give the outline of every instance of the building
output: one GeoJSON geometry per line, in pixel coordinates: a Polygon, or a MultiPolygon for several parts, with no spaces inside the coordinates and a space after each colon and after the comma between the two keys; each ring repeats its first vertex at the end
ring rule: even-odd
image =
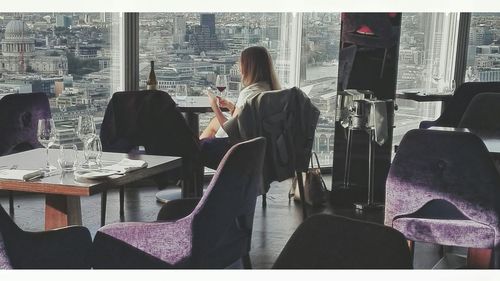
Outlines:
{"type": "Polygon", "coordinates": [[[5,36],[1,42],[2,48],[2,52],[0,56],[0,71],[7,73],[29,73],[48,74],[63,75],[68,73],[68,61],[64,52],[60,50],[41,50],[35,49],[35,40],[33,35],[24,22],[16,19],[8,23],[5,30],[5,36]]]}
{"type": "Polygon", "coordinates": [[[182,45],[186,40],[186,21],[184,16],[182,15],[177,15],[174,17],[173,26],[173,43],[175,44],[182,45]]]}
{"type": "Polygon", "coordinates": [[[62,27],[66,28],[70,27],[73,23],[73,18],[69,16],[59,14],[59,15],[56,16],[56,27],[62,27]]]}

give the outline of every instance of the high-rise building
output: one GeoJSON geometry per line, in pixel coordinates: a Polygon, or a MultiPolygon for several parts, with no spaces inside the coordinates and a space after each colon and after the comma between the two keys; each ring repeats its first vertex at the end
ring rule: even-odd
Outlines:
{"type": "Polygon", "coordinates": [[[194,31],[189,40],[191,44],[197,52],[203,52],[209,50],[213,50],[218,49],[223,47],[223,43],[217,39],[215,28],[215,14],[200,14],[200,25],[194,27],[194,31]]]}
{"type": "Polygon", "coordinates": [[[73,17],[69,16],[58,14],[56,17],[56,27],[63,27],[67,28],[72,25],[72,18],[73,17]]]}
{"type": "Polygon", "coordinates": [[[173,26],[173,43],[181,45],[185,42],[186,30],[186,21],[184,15],[177,15],[174,17],[173,26]]]}
{"type": "Polygon", "coordinates": [[[201,14],[200,17],[200,25],[202,29],[207,29],[209,34],[212,36],[216,35],[215,34],[215,14],[201,14]]]}

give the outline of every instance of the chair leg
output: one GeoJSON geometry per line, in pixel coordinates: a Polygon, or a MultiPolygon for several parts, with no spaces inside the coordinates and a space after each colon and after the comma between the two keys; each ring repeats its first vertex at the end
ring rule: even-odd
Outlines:
{"type": "Polygon", "coordinates": [[[107,195],[107,191],[103,191],[101,195],[101,227],[105,225],[106,213],[107,195]]]}
{"type": "Polygon", "coordinates": [[[252,269],[251,259],[250,258],[249,254],[246,255],[242,257],[243,267],[245,269],[252,269]]]}
{"type": "Polygon", "coordinates": [[[267,205],[267,199],[266,194],[262,194],[262,206],[264,209],[267,205]]]}
{"type": "Polygon", "coordinates": [[[119,209],[120,220],[123,221],[124,217],[124,196],[125,196],[124,192],[125,188],[123,187],[122,186],[119,190],[119,209]]]}
{"type": "Polygon", "coordinates": [[[307,212],[306,207],[307,209],[307,204],[305,201],[304,183],[303,181],[302,172],[298,171],[296,173],[300,196],[301,200],[301,204],[303,213],[303,219],[305,220],[307,217],[307,212]]]}
{"type": "Polygon", "coordinates": [[[467,262],[467,268],[482,269],[486,269],[491,268],[492,253],[492,249],[470,248],[468,249],[467,262]]]}
{"type": "Polygon", "coordinates": [[[407,242],[409,249],[411,262],[412,266],[414,262],[414,256],[415,242],[411,240],[407,240],[407,242]]]}
{"type": "Polygon", "coordinates": [[[8,193],[9,201],[9,212],[10,216],[13,216],[14,214],[14,200],[13,196],[14,192],[13,191],[9,191],[8,193]]]}

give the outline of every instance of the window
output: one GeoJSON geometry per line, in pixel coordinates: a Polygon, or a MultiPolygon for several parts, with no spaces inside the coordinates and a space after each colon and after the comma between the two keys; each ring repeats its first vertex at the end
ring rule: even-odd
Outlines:
{"type": "MultiPolygon", "coordinates": [[[[214,86],[217,73],[229,76],[228,98],[236,100],[241,88],[238,62],[241,51],[247,46],[258,45],[266,47],[271,54],[281,84],[285,87],[290,86],[290,50],[288,25],[291,21],[291,14],[267,13],[141,13],[139,17],[139,57],[139,84],[141,89],[146,89],[146,82],[150,69],[150,61],[155,61],[155,72],[158,82],[159,89],[166,91],[174,97],[179,89],[186,89],[189,96],[200,95],[202,90],[209,86],[214,86]]],[[[208,124],[214,114],[202,114],[200,118],[200,129],[203,130],[208,124]]]]}
{"type": "Polygon", "coordinates": [[[338,60],[340,37],[340,13],[304,13],[302,19],[302,28],[300,70],[300,77],[299,86],[311,99],[321,112],[319,121],[317,125],[315,141],[313,149],[317,154],[321,164],[329,166],[333,163],[334,118],[335,114],[337,83],[338,60]]]}
{"type": "MultiPolygon", "coordinates": [[[[457,13],[403,13],[402,18],[399,54],[397,88],[397,93],[414,92],[433,94],[448,93],[452,91],[459,17],[457,13]]],[[[404,134],[411,129],[418,128],[420,122],[424,120],[433,120],[438,117],[441,111],[441,106],[439,102],[420,102],[404,99],[397,99],[396,102],[399,108],[395,113],[395,126],[393,138],[393,144],[399,144],[404,134]]]]}
{"type": "Polygon", "coordinates": [[[52,114],[59,132],[58,143],[79,143],[74,131],[75,124],[78,116],[89,113],[94,115],[99,129],[110,95],[120,89],[119,65],[119,39],[118,30],[120,22],[120,14],[114,13],[1,13],[0,18],[1,61],[0,94],[39,92],[45,92],[49,98],[52,114]]]}
{"type": "Polygon", "coordinates": [[[471,13],[471,22],[469,36],[466,70],[464,80],[466,82],[480,81],[483,82],[500,81],[500,13],[471,13]]]}

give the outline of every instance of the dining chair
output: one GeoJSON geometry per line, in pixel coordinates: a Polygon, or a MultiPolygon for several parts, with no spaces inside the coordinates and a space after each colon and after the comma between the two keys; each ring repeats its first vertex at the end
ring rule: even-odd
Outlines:
{"type": "MultiPolygon", "coordinates": [[[[51,118],[51,112],[49,102],[47,96],[43,93],[28,93],[24,94],[9,94],[0,99],[0,156],[11,154],[37,148],[44,147],[38,142],[37,135],[37,125],[39,119],[51,118]]],[[[9,190],[9,214],[14,215],[14,209],[13,192],[9,190]]]]}
{"type": "Polygon", "coordinates": [[[197,203],[195,199],[184,199],[169,201],[158,214],[159,221],[151,222],[132,222],[109,224],[98,230],[93,243],[93,268],[226,268],[236,263],[249,253],[256,198],[263,184],[262,169],[266,142],[265,138],[256,138],[235,145],[226,153],[202,198],[197,203]],[[170,214],[175,210],[188,215],[184,217],[170,214]],[[192,211],[193,202],[197,204],[192,211]]]}
{"type": "MultiPolygon", "coordinates": [[[[202,184],[202,176],[195,173],[200,165],[198,139],[188,126],[181,113],[177,110],[175,102],[166,92],[154,90],[138,91],[115,92],[106,110],[100,132],[103,151],[110,152],[129,153],[133,151],[137,152],[138,146],[143,146],[146,154],[173,156],[179,156],[183,158],[183,168],[175,173],[166,175],[172,177],[181,177],[186,185],[197,186],[202,184]]],[[[105,223],[107,193],[103,191],[101,203],[101,226],[105,223]]],[[[120,187],[120,217],[124,217],[124,187],[120,187]]]]}
{"type": "Polygon", "coordinates": [[[432,121],[422,121],[419,126],[419,128],[424,129],[434,126],[449,127],[458,127],[459,124],[469,104],[474,97],[479,94],[489,92],[500,93],[500,82],[466,82],[457,87],[452,97],[447,104],[444,110],[436,120],[432,121]]]}
{"type": "Polygon", "coordinates": [[[500,128],[500,92],[496,93],[490,92],[481,93],[473,97],[470,103],[466,109],[457,127],[466,128],[479,130],[498,131],[500,128]]]}
{"type": "Polygon", "coordinates": [[[32,232],[25,231],[19,228],[11,219],[1,205],[0,207],[0,269],[90,269],[90,263],[89,256],[92,245],[92,239],[88,229],[81,226],[71,226],[48,231],[32,232]]]}
{"type": "Polygon", "coordinates": [[[472,133],[416,129],[408,132],[403,138],[389,171],[386,183],[385,225],[392,227],[404,234],[413,249],[414,241],[424,242],[447,246],[468,247],[467,266],[474,268],[499,267],[500,231],[500,176],[488,151],[481,139],[472,133]]]}
{"type": "Polygon", "coordinates": [[[410,252],[404,236],[392,228],[369,222],[357,220],[335,215],[323,214],[318,214],[309,217],[297,228],[289,239],[273,265],[273,269],[412,269],[410,252]]]}
{"type": "MultiPolygon", "coordinates": [[[[263,208],[266,206],[266,195],[272,182],[276,181],[280,182],[296,176],[301,197],[305,199],[302,174],[308,169],[314,139],[315,131],[320,112],[303,91],[296,87],[286,89],[263,92],[246,102],[241,111],[236,118],[229,119],[223,126],[229,137],[230,143],[234,143],[251,138],[261,136],[268,139],[263,171],[265,182],[264,188],[261,192],[263,208]]],[[[302,204],[303,218],[307,217],[306,203],[302,204]]]]}

